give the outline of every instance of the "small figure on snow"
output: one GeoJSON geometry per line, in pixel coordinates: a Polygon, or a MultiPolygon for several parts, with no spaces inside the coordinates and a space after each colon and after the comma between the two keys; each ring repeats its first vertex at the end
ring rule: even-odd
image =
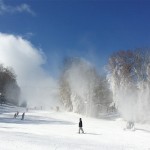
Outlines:
{"type": "Polygon", "coordinates": [[[22,116],[21,120],[24,120],[25,112],[22,114],[22,116]]]}
{"type": "Polygon", "coordinates": [[[19,115],[19,111],[17,111],[16,115],[18,116],[19,115]]]}
{"type": "Polygon", "coordinates": [[[17,116],[16,112],[14,115],[14,118],[18,117],[17,116]]]}
{"type": "Polygon", "coordinates": [[[128,121],[126,126],[126,130],[127,129],[135,130],[135,126],[133,121],[128,121]]]}
{"type": "Polygon", "coordinates": [[[80,117],[79,122],[79,135],[81,130],[82,132],[83,133],[84,133],[83,129],[82,126],[83,128],[82,119],[80,117]]]}

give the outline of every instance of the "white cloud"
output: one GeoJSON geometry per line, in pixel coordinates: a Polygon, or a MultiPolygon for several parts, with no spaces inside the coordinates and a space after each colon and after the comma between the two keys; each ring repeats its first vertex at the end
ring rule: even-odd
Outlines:
{"type": "Polygon", "coordinates": [[[5,66],[9,66],[13,67],[14,70],[17,75],[17,77],[18,83],[22,90],[24,99],[28,100],[29,104],[30,104],[34,105],[38,103],[38,105],[49,105],[57,100],[57,83],[42,67],[42,66],[46,61],[43,52],[32,45],[30,41],[24,39],[20,36],[15,36],[13,35],[0,33],[0,63],[4,64],[5,66]]]}
{"type": "Polygon", "coordinates": [[[22,4],[17,6],[13,6],[5,4],[3,0],[0,0],[0,14],[9,13],[21,13],[25,12],[30,14],[34,16],[35,14],[35,13],[30,7],[28,4],[22,4]]]}

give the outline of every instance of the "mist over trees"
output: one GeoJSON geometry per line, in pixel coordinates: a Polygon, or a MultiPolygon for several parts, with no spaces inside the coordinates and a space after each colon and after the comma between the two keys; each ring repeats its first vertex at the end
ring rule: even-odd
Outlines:
{"type": "Polygon", "coordinates": [[[135,49],[137,50],[120,51],[113,53],[109,60],[108,69],[108,78],[113,95],[113,99],[119,111],[126,120],[141,121],[145,121],[150,120],[149,116],[150,114],[150,49],[135,49]]]}
{"type": "Polygon", "coordinates": [[[107,107],[111,102],[112,100],[110,95],[111,95],[107,81],[105,77],[99,75],[94,67],[88,62],[83,59],[79,58],[67,58],[64,62],[63,70],[60,79],[59,83],[60,87],[60,96],[63,104],[67,110],[86,115],[87,116],[94,116],[94,117],[98,116],[100,112],[101,112],[104,108],[106,112],[107,107]]]}
{"type": "Polygon", "coordinates": [[[0,68],[0,96],[1,104],[7,102],[11,103],[15,105],[18,105],[19,104],[20,90],[19,86],[18,85],[16,80],[16,76],[12,68],[5,68],[1,63],[0,68]]]}
{"type": "Polygon", "coordinates": [[[89,116],[99,117],[100,113],[107,113],[111,107],[118,111],[125,120],[130,121],[150,121],[150,59],[150,49],[136,49],[134,50],[121,50],[112,54],[109,59],[108,63],[106,67],[107,72],[106,75],[101,75],[97,72],[95,67],[85,60],[80,58],[67,58],[64,62],[63,66],[63,70],[59,82],[59,88],[61,100],[66,110],[71,111],[89,116]]]}
{"type": "MultiPolygon", "coordinates": [[[[92,64],[86,60],[81,58],[71,57],[65,59],[62,68],[58,86],[54,86],[54,91],[59,88],[59,96],[53,99],[60,99],[63,105],[66,110],[74,112],[88,116],[99,117],[103,114],[107,114],[115,108],[115,112],[119,113],[124,119],[128,121],[133,120],[131,121],[145,122],[150,121],[150,57],[150,49],[144,49],[140,49],[130,50],[121,50],[113,53],[109,58],[108,63],[106,67],[106,74],[100,74],[92,64]]],[[[19,85],[18,87],[16,76],[14,72],[11,68],[6,68],[2,65],[0,65],[0,83],[1,103],[6,101],[14,104],[18,106],[21,92],[19,85]]],[[[39,99],[42,105],[43,103],[42,98],[43,100],[47,98],[46,102],[51,103],[49,100],[50,95],[46,96],[46,98],[43,98],[45,95],[45,89],[42,88],[44,94],[42,95],[37,92],[39,95],[39,99]]],[[[46,79],[45,83],[49,85],[53,82],[48,82],[48,84],[46,79]]],[[[43,83],[43,79],[39,82],[43,83]]],[[[56,93],[58,96],[58,91],[56,93]]],[[[32,89],[29,90],[32,92],[32,89]]],[[[50,93],[49,91],[46,93],[50,93]]]]}

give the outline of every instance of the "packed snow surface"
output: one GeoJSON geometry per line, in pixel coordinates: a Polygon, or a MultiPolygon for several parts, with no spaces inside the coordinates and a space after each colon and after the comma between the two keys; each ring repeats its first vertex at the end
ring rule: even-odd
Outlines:
{"type": "Polygon", "coordinates": [[[21,116],[24,111],[23,108],[19,108],[11,106],[0,106],[0,150],[150,150],[150,125],[146,124],[135,124],[136,131],[127,130],[123,130],[127,123],[120,118],[116,119],[96,119],[84,117],[73,113],[61,112],[36,110],[38,111],[33,110],[29,110],[25,115],[25,120],[21,120],[21,116]],[[83,128],[86,134],[78,134],[78,122],[80,117],[82,117],[83,124],[83,128]],[[15,120],[13,117],[16,111],[20,112],[18,117],[15,120]]]}

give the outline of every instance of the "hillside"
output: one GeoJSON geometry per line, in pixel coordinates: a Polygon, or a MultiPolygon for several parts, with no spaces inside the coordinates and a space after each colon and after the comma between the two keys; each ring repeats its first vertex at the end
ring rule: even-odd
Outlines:
{"type": "Polygon", "coordinates": [[[77,114],[64,112],[29,110],[25,116],[25,120],[21,120],[21,115],[25,110],[21,108],[13,106],[3,105],[5,106],[0,106],[0,139],[1,143],[0,146],[0,150],[61,150],[120,150],[150,150],[150,125],[135,124],[136,130],[131,132],[130,130],[124,131],[123,129],[127,123],[120,118],[113,120],[107,120],[88,118],[81,116],[77,114]],[[78,134],[78,123],[79,117],[82,117],[83,123],[83,128],[86,134],[78,134]],[[20,112],[18,117],[15,120],[13,117],[14,113],[18,110],[20,112]]]}

